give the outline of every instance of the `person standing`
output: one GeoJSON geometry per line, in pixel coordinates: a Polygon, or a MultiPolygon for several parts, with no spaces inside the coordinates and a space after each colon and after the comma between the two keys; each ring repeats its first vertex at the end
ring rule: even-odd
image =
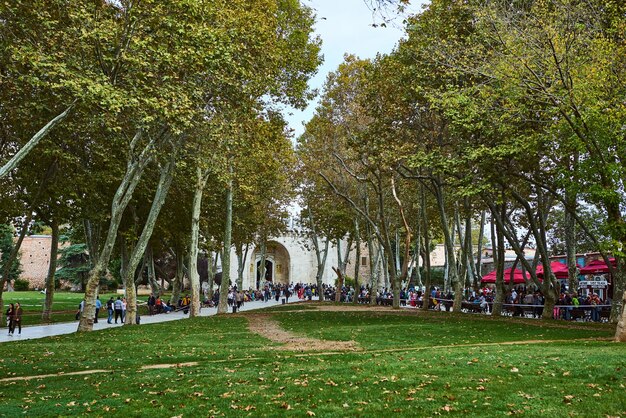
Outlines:
{"type": "Polygon", "coordinates": [[[107,322],[108,324],[112,324],[114,309],[114,298],[112,297],[106,302],[108,317],[107,322]]]}
{"type": "Polygon", "coordinates": [[[13,303],[11,303],[8,308],[6,312],[7,323],[8,327],[8,335],[11,336],[13,335],[14,327],[14,321],[15,307],[13,303]]]}
{"type": "Polygon", "coordinates": [[[123,305],[120,297],[118,295],[117,299],[114,304],[115,318],[115,324],[119,323],[118,322],[118,317],[121,321],[122,317],[123,311],[123,305]]]}
{"type": "Polygon", "coordinates": [[[18,335],[21,335],[22,321],[22,315],[23,311],[19,302],[16,302],[15,307],[15,311],[13,317],[13,322],[12,320],[13,328],[11,334],[13,334],[16,326],[18,327],[18,335]]]}
{"type": "Polygon", "coordinates": [[[99,312],[102,306],[102,304],[99,298],[99,296],[97,296],[96,301],[96,307],[95,312],[94,323],[98,323],[98,320],[99,312]]]}
{"type": "Polygon", "coordinates": [[[77,311],[75,317],[76,320],[79,320],[83,312],[84,308],[85,301],[83,298],[79,304],[78,310],[77,311]]]}
{"type": "Polygon", "coordinates": [[[125,323],[126,314],[127,306],[126,297],[122,298],[122,315],[121,322],[124,323],[125,323]]]}
{"type": "Polygon", "coordinates": [[[149,312],[149,316],[150,314],[151,316],[155,314],[155,308],[156,300],[154,295],[152,293],[148,299],[147,303],[149,312]]]}

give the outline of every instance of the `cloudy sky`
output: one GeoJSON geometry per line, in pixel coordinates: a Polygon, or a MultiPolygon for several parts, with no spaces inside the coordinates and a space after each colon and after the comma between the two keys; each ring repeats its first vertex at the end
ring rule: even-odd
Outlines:
{"type": "MultiPolygon", "coordinates": [[[[321,88],[329,72],[334,71],[343,60],[344,53],[354,54],[361,58],[374,58],[378,52],[385,53],[391,52],[398,41],[403,36],[402,19],[397,19],[397,24],[391,24],[386,27],[373,27],[373,24],[378,24],[382,22],[380,16],[372,12],[367,6],[364,0],[303,0],[304,3],[315,10],[318,19],[315,28],[317,33],[322,39],[322,53],[324,57],[324,62],[317,74],[309,83],[312,88],[321,88]]],[[[315,101],[305,111],[291,110],[287,111],[286,117],[297,138],[303,131],[303,123],[311,118],[315,109],[315,101]]],[[[420,4],[425,1],[414,0],[411,8],[415,11],[420,10],[420,4]]]]}

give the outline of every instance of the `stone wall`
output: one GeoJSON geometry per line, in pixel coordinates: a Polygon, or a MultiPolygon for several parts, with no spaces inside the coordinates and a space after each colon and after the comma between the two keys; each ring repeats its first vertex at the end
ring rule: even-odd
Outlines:
{"type": "Polygon", "coordinates": [[[43,289],[45,286],[45,280],[48,272],[50,260],[51,236],[47,235],[32,235],[24,238],[20,251],[21,253],[20,259],[22,271],[20,278],[29,281],[30,288],[43,289]]]}

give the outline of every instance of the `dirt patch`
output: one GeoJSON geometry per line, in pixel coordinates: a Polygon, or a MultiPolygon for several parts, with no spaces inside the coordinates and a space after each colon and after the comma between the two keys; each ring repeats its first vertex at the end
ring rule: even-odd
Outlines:
{"type": "Polygon", "coordinates": [[[331,312],[353,312],[357,311],[378,312],[394,312],[399,313],[398,309],[394,309],[388,306],[380,306],[378,305],[374,306],[345,304],[347,305],[322,305],[318,306],[318,311],[331,312]]]}
{"type": "Polygon", "coordinates": [[[250,331],[270,340],[284,345],[277,347],[273,347],[273,349],[303,352],[306,351],[322,351],[326,350],[341,351],[354,351],[360,349],[355,341],[329,341],[303,337],[297,335],[283,329],[270,315],[265,314],[257,314],[255,315],[246,315],[250,331]]]}
{"type": "Polygon", "coordinates": [[[53,377],[68,376],[74,376],[95,374],[102,373],[109,373],[112,371],[108,370],[92,369],[94,370],[87,370],[72,372],[63,372],[52,374],[39,375],[29,376],[23,376],[7,378],[0,379],[0,382],[23,381],[38,379],[53,377]]]}
{"type": "Polygon", "coordinates": [[[146,365],[141,367],[142,370],[155,369],[167,369],[172,368],[191,367],[196,366],[200,363],[196,362],[188,362],[184,363],[164,364],[146,365]]]}

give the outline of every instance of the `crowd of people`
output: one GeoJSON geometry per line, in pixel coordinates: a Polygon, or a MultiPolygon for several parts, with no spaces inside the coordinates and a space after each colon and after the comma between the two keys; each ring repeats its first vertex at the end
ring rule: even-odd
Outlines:
{"type": "MultiPolygon", "coordinates": [[[[563,287],[553,312],[553,319],[573,320],[578,319],[599,322],[608,315],[611,299],[602,300],[598,294],[589,289],[580,289],[576,292],[569,292],[563,287]]],[[[514,316],[531,316],[539,319],[543,313],[545,299],[541,291],[528,289],[524,286],[519,286],[506,291],[504,298],[503,310],[504,314],[514,316]]],[[[495,299],[495,289],[487,287],[477,290],[470,288],[464,289],[463,306],[463,311],[490,313],[495,299]]],[[[372,295],[369,286],[361,286],[359,290],[349,286],[343,286],[340,290],[333,286],[323,285],[323,294],[325,300],[335,300],[337,290],[341,292],[340,301],[351,303],[356,296],[358,303],[367,304],[371,303],[372,295]]],[[[430,309],[451,311],[453,305],[454,295],[451,290],[444,291],[436,286],[430,289],[428,300],[430,309]]],[[[422,307],[424,303],[426,292],[416,287],[402,288],[400,295],[400,306],[422,307]]],[[[392,305],[394,297],[391,289],[385,288],[376,291],[374,300],[377,305],[392,305]]]]}

